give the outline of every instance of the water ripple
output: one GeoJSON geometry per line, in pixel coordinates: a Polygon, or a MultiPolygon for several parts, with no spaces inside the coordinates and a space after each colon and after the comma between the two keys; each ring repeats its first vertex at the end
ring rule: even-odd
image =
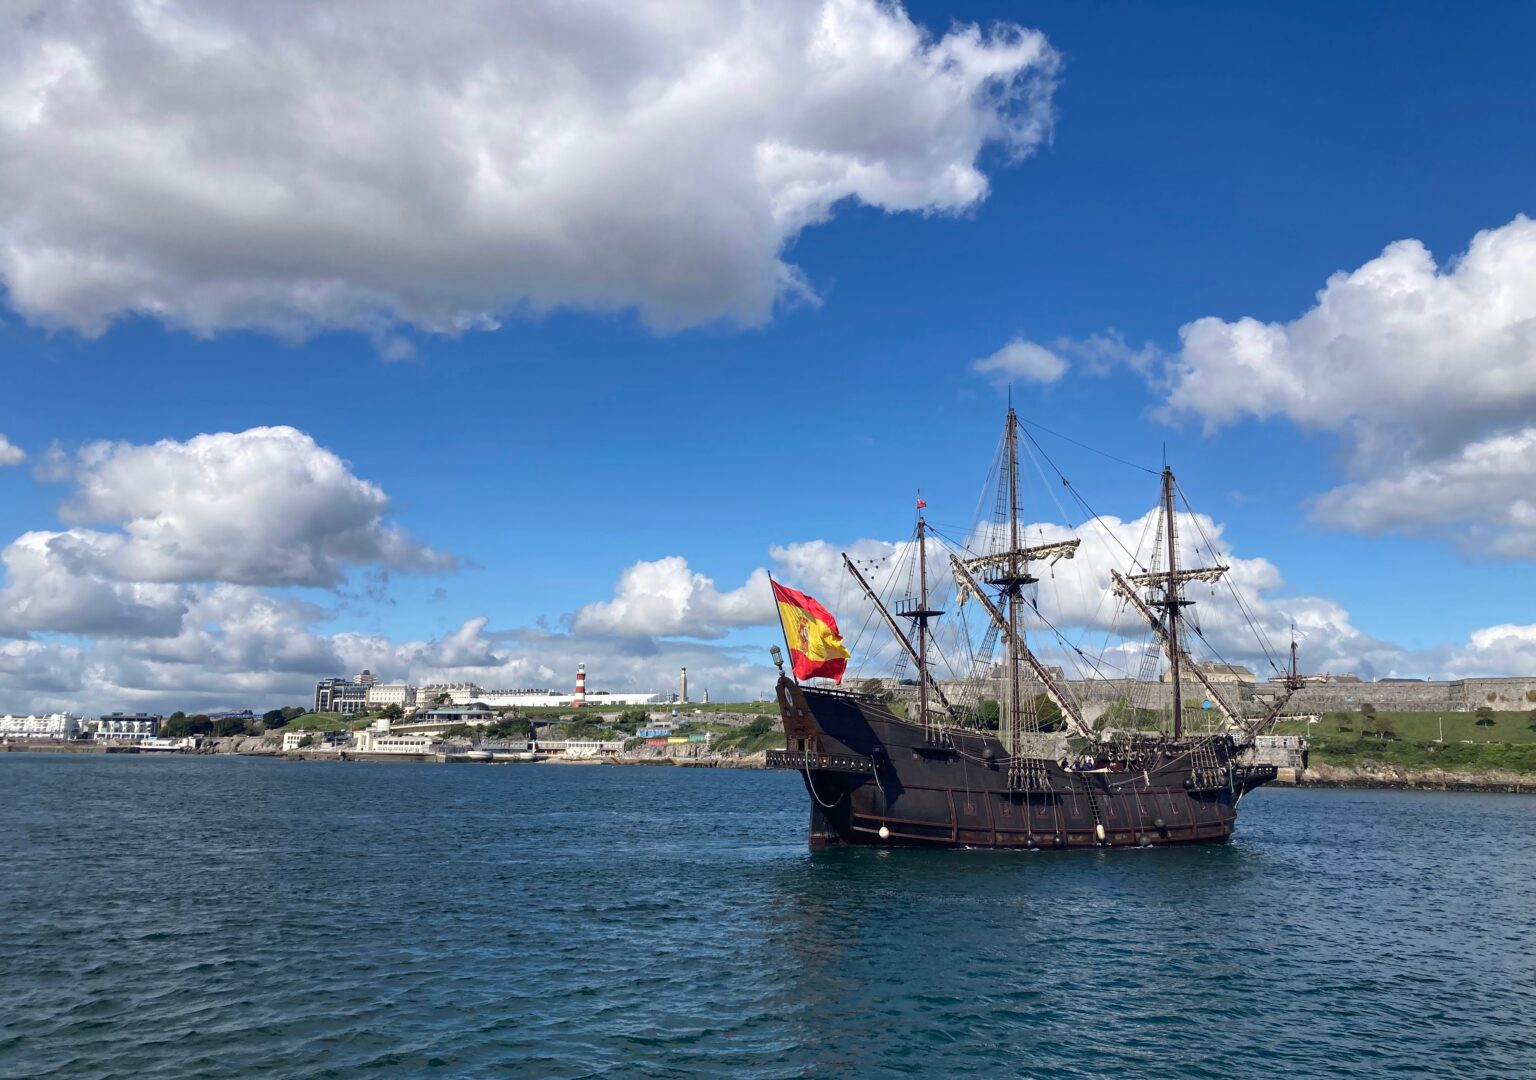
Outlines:
{"type": "Polygon", "coordinates": [[[1233,844],[1189,850],[1048,853],[805,851],[805,794],[793,775],[692,770],[311,764],[249,760],[0,755],[0,917],[0,1075],[19,1077],[363,1077],[404,1075],[569,1077],[1120,1076],[1536,1077],[1536,914],[1527,891],[1536,869],[1536,801],[1522,796],[1268,790],[1248,800],[1233,844]]]}

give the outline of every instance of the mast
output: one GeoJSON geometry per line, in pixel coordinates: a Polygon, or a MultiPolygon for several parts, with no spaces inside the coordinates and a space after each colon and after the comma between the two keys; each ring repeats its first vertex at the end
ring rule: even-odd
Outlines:
{"type": "MultiPolygon", "coordinates": [[[[955,562],[957,584],[963,594],[973,593],[983,600],[1005,640],[1007,675],[1004,681],[1004,698],[999,735],[1012,755],[1020,753],[1024,741],[1026,705],[1022,666],[1026,662],[1047,685],[1047,695],[1052,696],[1051,683],[1026,644],[1023,588],[1040,580],[1029,572],[1030,561],[1045,559],[1052,563],[1073,557],[1081,541],[1076,539],[1025,546],[1021,544],[1019,482],[1019,420],[1010,403],[1005,427],[1002,460],[1003,473],[999,478],[997,524],[1003,524],[1001,502],[1006,497],[1007,547],[955,562]],[[998,612],[977,588],[972,572],[998,591],[998,612]]],[[[1072,709],[1063,712],[1071,718],[1072,709]]]]}
{"type": "MultiPolygon", "coordinates": [[[[927,649],[928,639],[927,616],[917,617],[919,681],[919,715],[924,726],[928,725],[928,710],[927,649]]],[[[919,569],[919,600],[921,608],[926,609],[928,595],[926,569],[926,523],[921,511],[921,499],[919,499],[919,508],[917,516],[917,530],[919,569]]]]}
{"type": "MultiPolygon", "coordinates": [[[[1018,645],[1020,654],[1043,685],[1046,693],[1061,710],[1070,728],[1077,734],[1086,738],[1093,738],[1093,732],[1084,721],[1078,705],[1057,683],[1049,670],[1042,664],[1024,642],[1018,645]]],[[[982,604],[997,629],[1011,636],[1011,632],[1003,616],[977,583],[966,563],[954,555],[950,555],[958,587],[976,598],[982,604]]]]}
{"type": "MultiPolygon", "coordinates": [[[[860,588],[908,658],[915,663],[919,662],[919,655],[888,610],[845,552],[842,557],[845,568],[860,588]]],[[[930,683],[930,674],[919,664],[920,685],[930,685],[941,706],[955,724],[960,722],[959,714],[936,682],[930,683]]],[[[898,614],[908,614],[901,610],[902,605],[898,603],[898,614]]],[[[915,603],[907,602],[915,610],[915,603]]],[[[942,614],[929,611],[929,615],[942,614]]]]}
{"type": "Polygon", "coordinates": [[[1006,644],[1009,679],[1008,700],[1010,751],[1017,755],[1022,745],[1021,694],[1018,647],[1020,639],[1019,614],[1019,601],[1022,595],[1018,538],[1018,465],[1017,422],[1014,409],[1010,403],[1006,427],[1009,494],[1008,498],[1009,532],[1008,575],[1010,580],[1006,595],[1009,636],[1006,644]]]}
{"type": "MultiPolygon", "coordinates": [[[[917,597],[898,603],[896,614],[911,621],[915,625],[917,641],[915,656],[919,671],[919,720],[931,736],[936,728],[929,719],[929,697],[930,681],[927,661],[928,647],[928,620],[944,615],[943,611],[930,608],[928,601],[928,590],[926,566],[926,522],[921,511],[927,504],[919,497],[917,501],[917,527],[916,532],[918,551],[919,589],[917,597]]],[[[950,711],[946,702],[946,711],[950,711]]]]}
{"type": "Polygon", "coordinates": [[[1175,739],[1181,738],[1183,729],[1179,629],[1181,599],[1177,563],[1177,546],[1175,522],[1174,480],[1171,468],[1165,465],[1162,477],[1162,499],[1164,506],[1168,560],[1168,569],[1162,602],[1165,609],[1172,690],[1173,732],[1175,739]]]}

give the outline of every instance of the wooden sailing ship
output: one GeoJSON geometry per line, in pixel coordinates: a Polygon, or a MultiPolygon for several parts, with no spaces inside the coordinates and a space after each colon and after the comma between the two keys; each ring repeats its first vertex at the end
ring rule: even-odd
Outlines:
{"type": "Polygon", "coordinates": [[[776,693],[787,749],[768,754],[768,765],[801,773],[810,801],[811,846],[856,845],[1056,849],[1220,842],[1231,836],[1242,797],[1276,776],[1276,767],[1247,763],[1255,740],[1273,724],[1298,684],[1294,640],[1280,693],[1256,716],[1245,716],[1186,650],[1187,584],[1221,580],[1226,565],[1180,566],[1174,474],[1166,467],[1161,471],[1160,520],[1153,556],[1136,573],[1111,572],[1112,593],[1145,624],[1166,666],[1167,723],[1149,724],[1150,710],[1122,710],[1121,716],[1091,722],[1070,683],[1038,657],[1027,642],[1027,625],[1040,617],[1027,592],[1039,581],[1030,568],[1074,558],[1080,538],[1027,544],[1020,513],[1020,423],[1010,406],[1000,452],[993,525],[947,558],[956,600],[980,605],[985,632],[975,684],[1000,688],[995,728],[977,704],[986,700],[967,683],[936,679],[929,660],[936,625],[945,613],[934,604],[929,553],[930,531],[920,501],[915,530],[915,574],[907,596],[889,604],[845,553],[844,567],[897,647],[898,664],[916,678],[906,700],[801,682],[780,672],[776,693]],[[1214,729],[1187,731],[1185,679],[1205,691],[1199,715],[1215,719],[1214,729]],[[1000,675],[989,659],[999,638],[1004,651],[1000,675]]]}

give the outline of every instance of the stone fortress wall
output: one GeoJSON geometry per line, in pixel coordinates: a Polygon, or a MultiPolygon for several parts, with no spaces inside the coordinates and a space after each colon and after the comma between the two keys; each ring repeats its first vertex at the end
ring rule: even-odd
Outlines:
{"type": "MultiPolygon", "coordinates": [[[[1359,710],[1365,703],[1385,712],[1470,712],[1485,704],[1497,711],[1527,711],[1536,708],[1536,676],[1447,680],[1330,681],[1309,683],[1291,697],[1284,710],[1287,715],[1359,710]]],[[[1062,680],[1091,720],[1122,697],[1141,708],[1166,709],[1171,705],[1171,687],[1166,683],[1138,683],[1129,679],[1109,680],[1062,680]]],[[[1218,687],[1226,702],[1252,714],[1284,692],[1282,682],[1218,682],[1218,687]]],[[[1208,695],[1204,687],[1193,679],[1181,680],[1185,703],[1196,706],[1208,695]]],[[[995,678],[986,682],[983,695],[1001,700],[1004,681],[995,678]]],[[[1044,692],[1043,684],[1031,680],[1025,683],[1025,693],[1035,695],[1044,692]]],[[[944,683],[946,692],[960,693],[960,685],[944,683]]]]}

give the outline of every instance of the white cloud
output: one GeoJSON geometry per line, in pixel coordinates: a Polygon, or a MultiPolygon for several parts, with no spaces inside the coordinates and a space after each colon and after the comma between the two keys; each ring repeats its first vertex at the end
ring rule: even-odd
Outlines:
{"type": "Polygon", "coordinates": [[[1046,384],[1058,381],[1067,370],[1066,362],[1059,356],[1043,346],[1022,338],[1014,338],[990,356],[971,363],[971,370],[1001,385],[1019,379],[1046,384]]]}
{"type": "Polygon", "coordinates": [[[435,572],[453,568],[451,558],[416,542],[387,520],[390,500],[380,487],[353,475],[347,462],[292,427],[267,427],[238,432],[200,435],[183,442],[166,440],[150,445],[93,442],[78,452],[73,467],[74,492],[60,510],[65,521],[80,525],[107,524],[122,530],[111,535],[104,564],[118,579],[142,581],[216,581],[240,584],[334,586],[343,580],[348,566],[375,565],[398,570],[435,572]]]}
{"type": "Polygon", "coordinates": [[[576,612],[572,625],[577,632],[666,637],[721,638],[734,628],[771,623],[775,613],[766,571],[755,569],[743,586],[728,592],[720,592],[712,578],[692,571],[684,557],[672,556],[658,560],[638,562],[623,570],[613,599],[586,605],[576,612]]]}
{"type": "Polygon", "coordinates": [[[1425,655],[1426,666],[1420,670],[1443,672],[1452,677],[1497,676],[1536,671],[1536,624],[1528,625],[1502,624],[1474,631],[1464,645],[1448,649],[1432,650],[1425,655]]]}
{"type": "Polygon", "coordinates": [[[87,445],[74,456],[51,455],[51,474],[74,485],[60,513],[71,529],[25,533],[0,553],[7,577],[0,594],[0,634],[39,631],[165,635],[176,633],[192,596],[184,585],[203,582],[256,586],[338,587],[354,567],[438,573],[453,568],[453,558],[416,542],[388,520],[389,499],[379,486],[353,476],[347,463],[293,428],[273,427],[141,445],[99,442],[87,445]]]}
{"type": "Polygon", "coordinates": [[[13,466],[23,463],[26,459],[27,455],[22,449],[9,442],[4,434],[0,434],[0,467],[13,466]]]}
{"type": "Polygon", "coordinates": [[[1450,455],[1427,462],[1406,464],[1399,470],[1334,489],[1318,499],[1313,512],[1318,519],[1356,531],[1373,534],[1391,530],[1434,535],[1449,535],[1465,547],[1515,558],[1536,558],[1536,427],[1514,433],[1492,436],[1469,444],[1450,455]]]}
{"type": "Polygon", "coordinates": [[[336,326],[370,332],[389,356],[409,355],[410,344],[390,330],[401,323],[446,334],[492,325],[503,313],[565,307],[638,311],[653,327],[672,328],[721,319],[761,324],[779,299],[810,296],[810,287],[783,253],[802,229],[826,219],[845,198],[894,212],[963,212],[988,194],[977,156],[989,144],[1022,158],[1049,136],[1056,56],[1040,33],[1013,26],[953,26],[941,38],[925,34],[899,6],[868,0],[787,0],[783,3],[445,3],[105,3],[84,7],[43,0],[0,35],[0,270],[14,308],[36,323],[97,334],[119,315],[144,314],[203,335],[243,326],[297,336],[336,326]]]}
{"type": "Polygon", "coordinates": [[[1249,417],[1284,417],[1306,427],[1338,431],[1350,441],[1353,481],[1326,494],[1315,504],[1319,519],[1353,529],[1456,535],[1469,547],[1505,556],[1529,557],[1536,552],[1536,519],[1528,492],[1533,473],[1531,412],[1536,406],[1536,222],[1522,215],[1501,227],[1477,233],[1465,254],[1441,268],[1418,240],[1400,240],[1357,269],[1332,275],[1312,308],[1288,323],[1202,318],[1181,328],[1182,348],[1167,364],[1166,416],[1196,416],[1209,430],[1249,417]]]}
{"type": "Polygon", "coordinates": [[[1138,372],[1148,372],[1164,355],[1155,345],[1146,342],[1138,348],[1129,345],[1121,332],[1111,329],[1080,339],[1058,337],[1046,345],[1017,336],[991,356],[972,362],[971,371],[999,385],[1020,379],[1047,384],[1058,381],[1070,367],[1091,375],[1102,375],[1117,367],[1127,367],[1138,372]]]}
{"type": "Polygon", "coordinates": [[[1366,453],[1412,441],[1423,431],[1433,443],[1524,414],[1536,400],[1536,222],[1521,215],[1503,227],[1478,232],[1466,253],[1440,270],[1429,251],[1418,240],[1400,240],[1354,271],[1335,273],[1319,293],[1316,305],[1288,324],[1204,317],[1181,328],[1182,348],[1170,365],[1167,407],[1174,414],[1194,415],[1213,428],[1246,417],[1284,416],[1306,426],[1355,430],[1366,453]]]}
{"type": "Polygon", "coordinates": [[[88,530],[70,530],[63,532],[36,531],[23,534],[0,553],[7,578],[0,591],[0,636],[21,636],[38,629],[77,634],[160,635],[176,633],[186,609],[185,591],[173,585],[119,580],[103,568],[123,546],[122,537],[88,530]]]}

